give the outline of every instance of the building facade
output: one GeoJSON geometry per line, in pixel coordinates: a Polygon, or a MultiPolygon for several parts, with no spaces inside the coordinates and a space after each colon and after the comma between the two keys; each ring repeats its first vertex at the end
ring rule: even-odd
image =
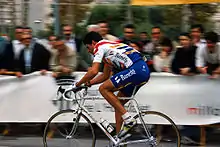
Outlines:
{"type": "Polygon", "coordinates": [[[0,33],[5,34],[3,33],[8,33],[9,29],[16,24],[16,12],[15,5],[16,5],[14,0],[1,0],[0,3],[0,33]]]}

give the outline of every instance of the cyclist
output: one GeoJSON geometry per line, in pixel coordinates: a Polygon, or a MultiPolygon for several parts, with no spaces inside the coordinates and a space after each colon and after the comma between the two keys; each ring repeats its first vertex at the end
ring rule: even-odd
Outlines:
{"type": "Polygon", "coordinates": [[[76,88],[82,84],[86,84],[89,86],[96,84],[102,83],[99,90],[102,95],[115,109],[116,128],[116,132],[119,133],[119,136],[123,136],[127,132],[136,125],[137,121],[129,114],[123,106],[127,101],[119,101],[118,97],[131,97],[135,87],[136,86],[139,88],[146,83],[147,83],[150,77],[150,73],[147,65],[138,51],[129,46],[125,44],[111,41],[105,40],[96,32],[89,32],[85,37],[83,41],[88,50],[88,52],[94,55],[94,58],[92,66],[79,82],[75,84],[76,88]],[[100,65],[103,61],[104,65],[103,74],[98,75],[100,67],[100,65]],[[111,73],[115,70],[120,71],[112,76],[111,77],[111,73]],[[113,92],[119,91],[117,97],[113,92]],[[124,122],[123,128],[121,128],[123,120],[124,122]]]}

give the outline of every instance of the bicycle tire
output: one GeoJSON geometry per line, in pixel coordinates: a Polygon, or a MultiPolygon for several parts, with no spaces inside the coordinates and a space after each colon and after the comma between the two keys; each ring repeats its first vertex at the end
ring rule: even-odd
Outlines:
{"type": "MultiPolygon", "coordinates": [[[[74,110],[68,109],[66,110],[62,110],[52,115],[49,119],[44,130],[43,139],[43,143],[44,147],[48,147],[47,142],[47,133],[50,128],[49,127],[53,119],[62,114],[69,113],[74,113],[74,110]]],[[[79,118],[81,118],[81,117],[86,120],[86,121],[89,125],[92,133],[92,138],[91,138],[92,140],[92,144],[91,144],[92,146],[90,147],[95,147],[96,141],[96,137],[94,129],[90,120],[85,115],[81,113],[79,118]]]]}
{"type": "MultiPolygon", "coordinates": [[[[162,117],[168,121],[170,124],[171,122],[172,127],[174,130],[176,134],[177,138],[177,146],[175,147],[180,147],[181,145],[181,138],[180,133],[176,125],[172,119],[166,115],[160,112],[154,111],[143,111],[142,110],[141,115],[145,114],[143,115],[156,115],[162,117]]],[[[139,115],[136,115],[135,117],[136,119],[139,118],[139,115]]]]}

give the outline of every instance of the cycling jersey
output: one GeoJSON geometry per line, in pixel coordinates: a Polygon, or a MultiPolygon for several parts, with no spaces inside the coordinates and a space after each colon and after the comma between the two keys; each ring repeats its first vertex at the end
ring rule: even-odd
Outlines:
{"type": "Polygon", "coordinates": [[[102,61],[105,63],[106,63],[112,67],[117,69],[121,71],[130,67],[136,62],[141,59],[142,59],[140,52],[125,44],[121,43],[104,40],[102,40],[97,43],[94,50],[94,58],[93,62],[97,62],[101,63],[102,61]]]}
{"type": "Polygon", "coordinates": [[[119,72],[113,75],[110,79],[114,86],[120,90],[124,95],[130,97],[133,93],[134,90],[136,86],[137,88],[135,92],[149,80],[150,76],[150,72],[146,63],[142,58],[141,54],[138,51],[127,45],[122,43],[112,42],[113,41],[102,40],[95,45],[94,52],[94,61],[92,62],[97,62],[101,63],[102,61],[106,63],[112,67],[113,69],[117,69],[119,72]]]}

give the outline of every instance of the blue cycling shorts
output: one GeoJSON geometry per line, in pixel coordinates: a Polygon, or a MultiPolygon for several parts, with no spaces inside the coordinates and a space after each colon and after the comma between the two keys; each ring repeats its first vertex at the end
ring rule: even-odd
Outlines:
{"type": "Polygon", "coordinates": [[[150,73],[149,69],[147,65],[143,60],[138,60],[140,61],[135,62],[132,66],[127,69],[124,70],[112,76],[110,79],[115,87],[116,88],[120,91],[127,97],[131,97],[135,88],[136,85],[137,87],[137,88],[135,92],[136,93],[138,89],[142,86],[147,83],[150,77],[150,73]]]}

